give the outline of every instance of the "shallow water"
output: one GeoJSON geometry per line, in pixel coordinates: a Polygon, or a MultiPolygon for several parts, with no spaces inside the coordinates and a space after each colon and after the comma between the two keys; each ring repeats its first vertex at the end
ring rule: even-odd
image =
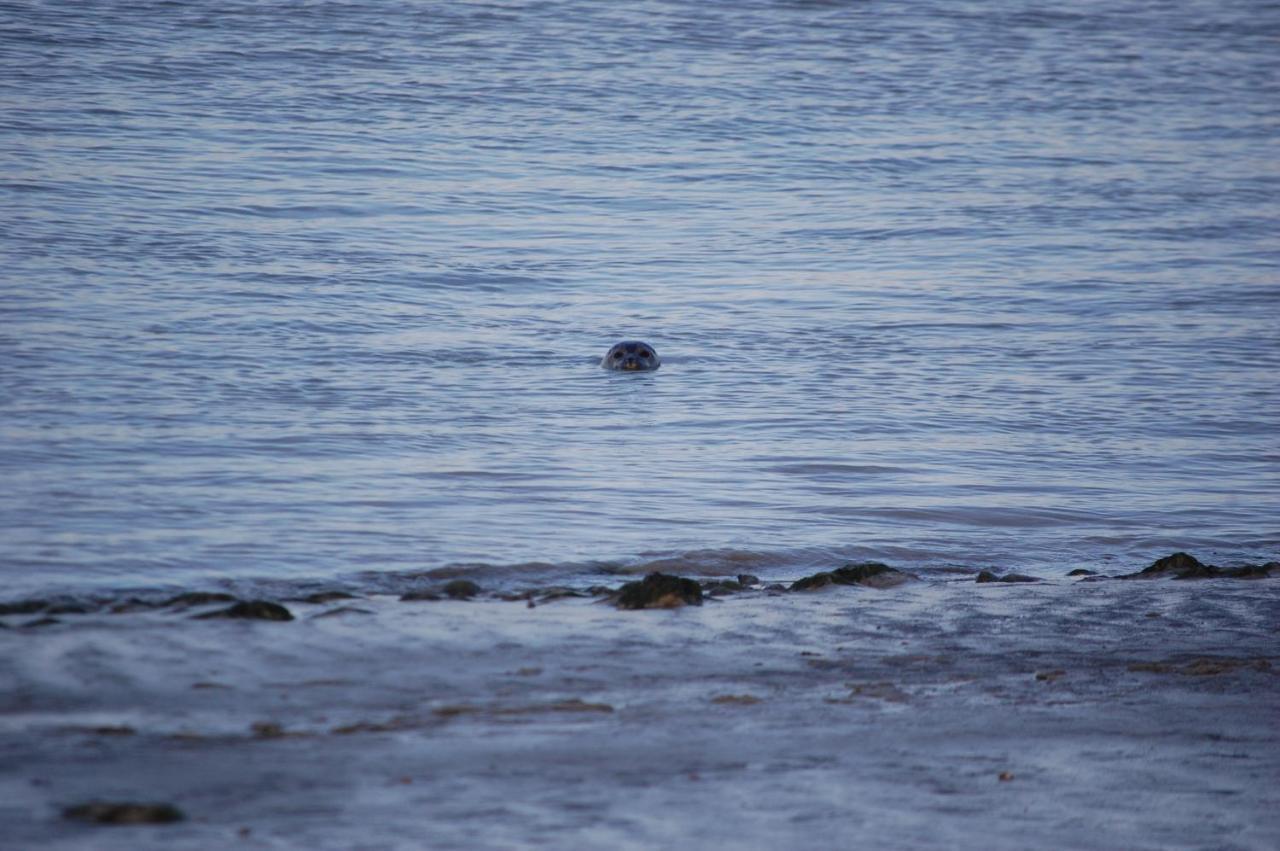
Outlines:
{"type": "Polygon", "coordinates": [[[1047,10],[1030,3],[236,3],[0,3],[0,168],[3,322],[0,326],[0,549],[8,598],[68,589],[207,584],[227,580],[374,582],[382,574],[466,564],[481,575],[549,580],[664,562],[685,572],[786,574],[851,556],[909,565],[994,564],[1048,575],[1112,560],[1136,567],[1178,548],[1221,563],[1274,558],[1280,546],[1278,279],[1280,6],[1255,0],[1167,5],[1128,0],[1047,10]],[[595,363],[615,340],[649,340],[665,361],[654,375],[609,375],[595,363]]]}
{"type": "Polygon", "coordinates": [[[1276,581],[972,583],[971,579],[775,595],[743,594],[673,611],[622,612],[582,599],[528,607],[515,601],[400,602],[381,596],[317,605],[291,601],[293,624],[190,619],[193,609],[90,615],[60,624],[0,632],[0,847],[55,849],[253,849],[776,848],[997,849],[1055,848],[1268,851],[1280,841],[1280,733],[1273,721],[1280,689],[1275,637],[1280,601],[1276,581]],[[105,827],[62,819],[62,808],[93,800],[168,802],[187,814],[180,824],[105,827]]]}

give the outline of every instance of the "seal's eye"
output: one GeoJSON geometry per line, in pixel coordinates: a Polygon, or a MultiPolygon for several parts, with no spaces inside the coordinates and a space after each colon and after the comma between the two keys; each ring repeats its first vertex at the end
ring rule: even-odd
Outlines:
{"type": "Polygon", "coordinates": [[[623,356],[623,352],[621,351],[617,351],[612,354],[614,359],[621,359],[623,356]]]}
{"type": "Polygon", "coordinates": [[[652,353],[645,350],[639,352],[641,357],[647,358],[652,357],[652,353]]]}

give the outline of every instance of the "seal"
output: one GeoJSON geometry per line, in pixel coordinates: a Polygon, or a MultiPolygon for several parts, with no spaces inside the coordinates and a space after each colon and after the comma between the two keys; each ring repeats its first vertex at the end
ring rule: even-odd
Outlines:
{"type": "Polygon", "coordinates": [[[619,371],[650,371],[657,370],[662,363],[653,347],[644,342],[628,340],[620,342],[611,347],[599,364],[604,368],[619,371]]]}

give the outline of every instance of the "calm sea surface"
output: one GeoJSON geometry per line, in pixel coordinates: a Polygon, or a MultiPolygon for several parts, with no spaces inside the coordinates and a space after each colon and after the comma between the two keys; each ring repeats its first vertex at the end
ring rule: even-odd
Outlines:
{"type": "Polygon", "coordinates": [[[501,582],[662,565],[687,572],[791,572],[836,558],[873,557],[916,567],[989,564],[1053,574],[1077,566],[1140,565],[1177,548],[1223,564],[1280,555],[1280,4],[1273,2],[874,2],[129,2],[0,2],[0,569],[7,598],[47,591],[240,581],[363,581],[457,564],[501,582]],[[657,374],[614,375],[596,363],[621,338],[648,340],[665,360],[657,374]]]}

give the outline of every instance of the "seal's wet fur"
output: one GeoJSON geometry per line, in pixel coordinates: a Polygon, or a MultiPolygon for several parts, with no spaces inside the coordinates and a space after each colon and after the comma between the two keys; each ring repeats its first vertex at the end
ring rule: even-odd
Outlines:
{"type": "Polygon", "coordinates": [[[618,371],[653,371],[660,367],[661,361],[653,347],[641,341],[623,341],[614,345],[602,359],[601,364],[602,368],[618,371]]]}

